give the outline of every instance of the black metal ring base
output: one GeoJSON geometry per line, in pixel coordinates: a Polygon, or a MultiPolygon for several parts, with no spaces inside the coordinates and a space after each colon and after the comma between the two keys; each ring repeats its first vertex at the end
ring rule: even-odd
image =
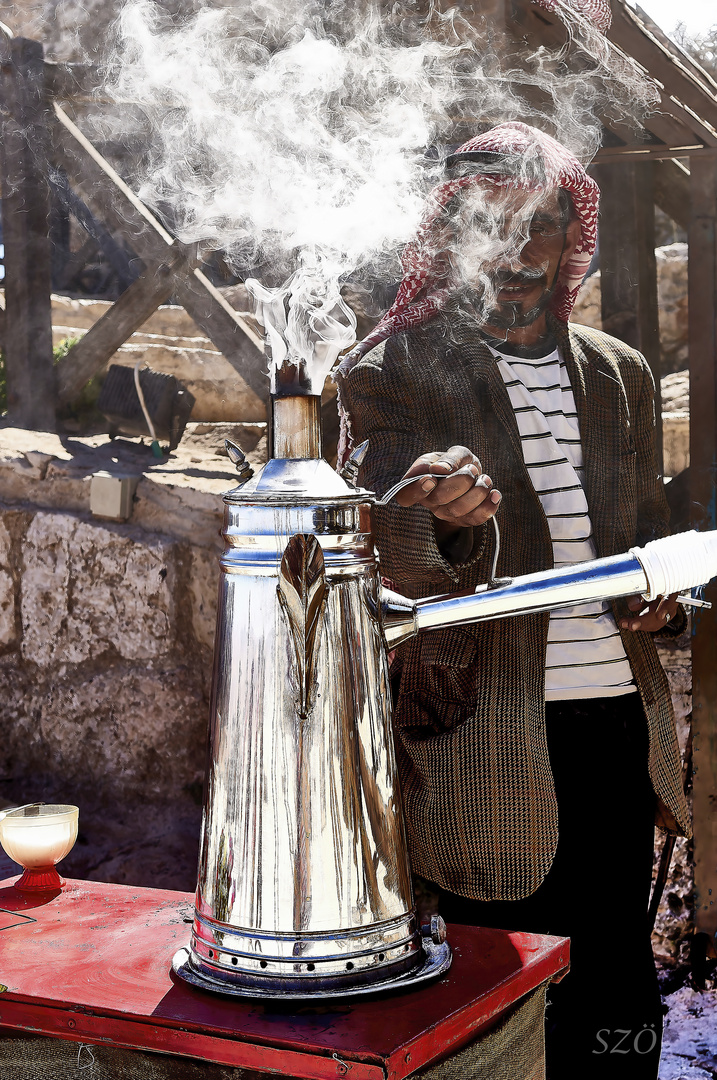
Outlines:
{"type": "Polygon", "coordinates": [[[297,988],[286,988],[285,984],[271,989],[238,984],[212,978],[194,968],[187,948],[180,949],[175,955],[172,962],[173,971],[181,978],[197,988],[225,995],[278,1001],[291,999],[296,1001],[346,998],[409,989],[416,985],[438,977],[449,969],[452,961],[452,953],[447,942],[437,945],[424,937],[422,944],[424,957],[422,963],[408,971],[380,982],[352,987],[330,988],[310,991],[297,988]]]}

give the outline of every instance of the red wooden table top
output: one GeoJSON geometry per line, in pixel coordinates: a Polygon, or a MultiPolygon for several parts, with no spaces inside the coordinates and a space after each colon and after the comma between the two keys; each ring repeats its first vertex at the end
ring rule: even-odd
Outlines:
{"type": "Polygon", "coordinates": [[[214,995],[189,986],[171,972],[172,955],[189,941],[194,902],[191,894],[70,880],[61,893],[44,900],[18,894],[7,880],[0,883],[0,985],[0,1026],[72,1039],[191,1056],[218,1063],[322,1080],[350,1073],[349,1080],[399,1080],[470,1041],[478,1031],[530,990],[568,968],[567,939],[460,926],[448,926],[454,958],[450,971],[438,980],[395,995],[287,1005],[214,995]]]}

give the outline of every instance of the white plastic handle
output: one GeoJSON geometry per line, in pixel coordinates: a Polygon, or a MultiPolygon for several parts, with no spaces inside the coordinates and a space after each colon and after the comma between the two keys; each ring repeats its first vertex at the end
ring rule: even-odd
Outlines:
{"type": "Polygon", "coordinates": [[[644,548],[630,548],[630,553],[638,559],[645,573],[649,589],[643,594],[646,601],[650,602],[659,596],[665,596],[708,583],[717,573],[717,531],[699,533],[692,531],[649,542],[644,548]]]}

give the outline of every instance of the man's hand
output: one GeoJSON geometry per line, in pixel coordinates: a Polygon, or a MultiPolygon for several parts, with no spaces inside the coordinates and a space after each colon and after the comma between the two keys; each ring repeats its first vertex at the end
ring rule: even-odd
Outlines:
{"type": "Polygon", "coordinates": [[[494,515],[503,496],[493,486],[491,478],[483,474],[480,460],[464,446],[454,446],[445,452],[427,453],[418,458],[405,474],[406,478],[414,475],[423,479],[404,488],[396,497],[396,502],[405,507],[422,506],[430,510],[434,516],[455,529],[481,525],[494,515]]]}
{"type": "Polygon", "coordinates": [[[646,613],[630,618],[621,620],[620,624],[623,629],[634,631],[656,632],[664,628],[677,612],[677,592],[667,597],[659,597],[646,606],[644,599],[639,596],[631,597],[628,601],[628,608],[633,612],[639,612],[644,608],[646,613]]]}

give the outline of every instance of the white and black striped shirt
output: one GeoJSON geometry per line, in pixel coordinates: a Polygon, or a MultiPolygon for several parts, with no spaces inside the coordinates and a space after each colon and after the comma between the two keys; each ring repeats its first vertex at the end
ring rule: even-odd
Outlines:
{"type": "MultiPolygon", "coordinates": [[[[556,349],[544,356],[530,359],[501,353],[492,348],[514,409],[521,439],[524,461],[547,518],[552,540],[554,567],[595,559],[597,554],[583,484],[584,470],[578,418],[567,368],[556,349]]],[[[636,687],[615,620],[606,602],[593,602],[551,612],[546,659],[546,700],[615,696],[635,691],[636,687]]]]}

